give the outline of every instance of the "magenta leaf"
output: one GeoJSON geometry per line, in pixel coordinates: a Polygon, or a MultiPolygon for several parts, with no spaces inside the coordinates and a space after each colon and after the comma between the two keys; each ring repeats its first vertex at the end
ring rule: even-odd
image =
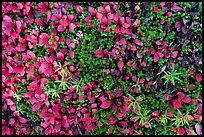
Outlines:
{"type": "Polygon", "coordinates": [[[139,39],[135,39],[137,40],[134,40],[135,44],[140,45],[138,46],[143,46],[144,45],[139,39]]]}
{"type": "Polygon", "coordinates": [[[26,123],[28,121],[26,119],[22,117],[18,117],[18,120],[22,123],[26,123]]]}
{"type": "Polygon", "coordinates": [[[7,104],[9,105],[13,105],[14,104],[12,100],[10,99],[6,99],[7,104]]]}
{"type": "Polygon", "coordinates": [[[191,98],[190,97],[186,97],[182,99],[182,102],[187,103],[191,102],[191,98]]]}
{"type": "Polygon", "coordinates": [[[64,55],[60,52],[57,53],[57,58],[61,60],[65,59],[64,58],[64,55]]]}
{"type": "Polygon", "coordinates": [[[179,52],[178,51],[174,51],[173,53],[172,51],[172,58],[176,58],[177,57],[179,52]]]}
{"type": "Polygon", "coordinates": [[[88,11],[89,11],[92,16],[94,16],[96,13],[94,8],[93,7],[89,7],[88,11]]]}
{"type": "Polygon", "coordinates": [[[12,125],[15,123],[15,120],[16,119],[12,118],[8,120],[10,121],[8,122],[11,126],[12,125]]]}
{"type": "Polygon", "coordinates": [[[69,53],[71,58],[73,59],[75,55],[74,51],[70,50],[69,53]]]}
{"type": "Polygon", "coordinates": [[[154,62],[158,62],[159,58],[158,54],[156,52],[154,55],[154,62]]]}
{"type": "Polygon", "coordinates": [[[100,107],[105,109],[109,108],[112,103],[113,102],[109,101],[105,100],[106,101],[103,101],[101,105],[100,106],[100,107]]]}
{"type": "Polygon", "coordinates": [[[66,28],[62,25],[59,25],[57,28],[57,29],[59,32],[63,32],[65,29],[66,28]]]}
{"type": "Polygon", "coordinates": [[[184,135],[185,131],[183,127],[178,127],[177,132],[178,130],[179,135],[184,135]]]}
{"type": "Polygon", "coordinates": [[[34,104],[32,108],[32,111],[36,111],[39,110],[43,103],[42,102],[38,102],[34,104]]]}
{"type": "Polygon", "coordinates": [[[117,65],[120,71],[122,71],[122,69],[124,65],[123,61],[121,60],[123,59],[120,59],[117,65]]]}
{"type": "Polygon", "coordinates": [[[69,68],[70,72],[72,72],[76,71],[76,68],[74,66],[70,66],[69,68]]]}
{"type": "Polygon", "coordinates": [[[69,30],[74,30],[76,27],[77,26],[73,23],[70,23],[69,28],[69,30]]]}

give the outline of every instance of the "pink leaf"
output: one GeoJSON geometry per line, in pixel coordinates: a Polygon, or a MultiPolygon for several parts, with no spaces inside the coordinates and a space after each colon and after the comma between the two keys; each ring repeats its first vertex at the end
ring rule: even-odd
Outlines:
{"type": "Polygon", "coordinates": [[[43,62],[39,68],[39,70],[40,74],[44,73],[49,67],[49,64],[47,62],[43,62]]]}
{"type": "Polygon", "coordinates": [[[125,38],[121,38],[120,41],[120,43],[125,45],[126,43],[126,42],[125,38]]]}
{"type": "Polygon", "coordinates": [[[106,12],[110,12],[110,6],[108,4],[105,8],[106,12]]]}
{"type": "Polygon", "coordinates": [[[105,109],[109,108],[112,103],[113,102],[109,101],[105,100],[106,101],[103,101],[101,105],[100,106],[100,107],[105,109]]]}
{"type": "Polygon", "coordinates": [[[32,108],[32,111],[36,111],[39,110],[42,105],[42,103],[40,102],[38,102],[34,104],[32,108]]]}
{"type": "Polygon", "coordinates": [[[69,15],[68,16],[68,20],[71,22],[73,20],[74,16],[75,15],[71,14],[69,15]]]}
{"type": "Polygon", "coordinates": [[[65,29],[65,27],[61,25],[60,24],[57,28],[57,29],[59,32],[63,32],[65,29]]]}
{"type": "Polygon", "coordinates": [[[196,132],[199,136],[200,135],[202,134],[202,130],[200,125],[198,123],[195,125],[196,132]]]}
{"type": "Polygon", "coordinates": [[[64,55],[60,52],[57,53],[57,58],[61,60],[65,59],[64,58],[64,55]]]}
{"type": "Polygon", "coordinates": [[[178,51],[174,51],[173,53],[172,51],[172,58],[176,58],[177,57],[179,52],[178,51]]]}
{"type": "Polygon", "coordinates": [[[67,46],[70,48],[75,48],[75,43],[71,43],[67,46]]]}
{"type": "Polygon", "coordinates": [[[26,123],[28,121],[26,119],[22,117],[18,117],[18,120],[22,123],[26,123]]]}
{"type": "Polygon", "coordinates": [[[67,46],[69,46],[70,42],[70,38],[68,37],[67,36],[66,41],[67,46]]]}
{"type": "Polygon", "coordinates": [[[15,123],[15,119],[13,118],[9,119],[9,120],[8,124],[13,125],[15,123]]]}
{"type": "Polygon", "coordinates": [[[139,93],[139,92],[137,85],[134,89],[135,93],[139,93]]]}
{"type": "Polygon", "coordinates": [[[172,9],[172,10],[177,11],[182,10],[182,8],[178,6],[177,7],[177,3],[174,3],[172,9]]]}
{"type": "Polygon", "coordinates": [[[132,81],[136,82],[137,78],[136,76],[132,76],[132,81]]]}
{"type": "Polygon", "coordinates": [[[89,7],[88,11],[89,11],[92,16],[94,16],[96,13],[94,8],[93,7],[89,7]]]}
{"type": "Polygon", "coordinates": [[[102,14],[100,13],[96,13],[96,18],[100,21],[102,18],[102,14]]]}
{"type": "Polygon", "coordinates": [[[47,45],[48,41],[50,37],[47,33],[42,33],[39,37],[39,45],[44,46],[42,45],[47,45]]]}
{"type": "Polygon", "coordinates": [[[76,25],[72,23],[70,23],[69,28],[69,30],[74,30],[75,27],[76,29],[76,25]]]}
{"type": "Polygon", "coordinates": [[[72,73],[73,72],[77,70],[76,69],[74,66],[70,66],[69,69],[72,73]]]}
{"type": "Polygon", "coordinates": [[[176,108],[182,108],[181,101],[177,99],[176,99],[174,100],[173,101],[173,106],[176,108]]]}
{"type": "Polygon", "coordinates": [[[134,43],[140,46],[143,46],[144,44],[138,39],[137,39],[133,42],[136,42],[134,43]]]}
{"type": "Polygon", "coordinates": [[[125,129],[124,132],[124,134],[128,134],[129,133],[129,129],[125,129]]]}
{"type": "Polygon", "coordinates": [[[121,71],[124,65],[123,61],[121,60],[123,59],[120,59],[117,65],[120,71],[121,71]]]}
{"type": "Polygon", "coordinates": [[[202,79],[202,78],[200,74],[198,73],[196,73],[196,79],[199,83],[202,79]]]}
{"type": "Polygon", "coordinates": [[[14,104],[12,100],[10,99],[6,99],[6,101],[9,106],[14,104]]]}
{"type": "Polygon", "coordinates": [[[73,59],[75,55],[74,51],[70,50],[69,53],[71,58],[73,59]]]}

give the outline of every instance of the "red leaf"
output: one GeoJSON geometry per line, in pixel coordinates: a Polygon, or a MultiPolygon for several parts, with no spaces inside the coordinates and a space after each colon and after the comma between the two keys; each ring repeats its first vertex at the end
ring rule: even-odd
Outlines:
{"type": "Polygon", "coordinates": [[[153,117],[157,117],[159,115],[159,111],[157,110],[153,112],[152,115],[153,117]]]}
{"type": "Polygon", "coordinates": [[[71,58],[73,59],[75,55],[74,51],[70,50],[69,53],[71,58]]]}
{"type": "Polygon", "coordinates": [[[196,79],[199,83],[202,79],[202,78],[200,74],[198,73],[196,73],[196,79]]]}
{"type": "Polygon", "coordinates": [[[60,52],[57,53],[57,58],[61,60],[65,59],[64,58],[64,55],[60,52]]]}
{"type": "Polygon", "coordinates": [[[59,25],[57,28],[58,33],[59,32],[63,32],[65,29],[66,28],[62,25],[59,25]]]}
{"type": "Polygon", "coordinates": [[[176,99],[174,100],[173,101],[173,106],[176,108],[182,108],[182,105],[180,100],[176,99]]]}
{"type": "Polygon", "coordinates": [[[22,117],[18,117],[18,120],[22,123],[26,123],[28,121],[26,119],[22,117]]]}
{"type": "Polygon", "coordinates": [[[158,54],[156,52],[154,55],[154,62],[158,62],[159,58],[158,54]]]}
{"type": "Polygon", "coordinates": [[[77,26],[73,23],[70,23],[69,28],[69,30],[74,30],[76,27],[77,26]]]}
{"type": "Polygon", "coordinates": [[[172,58],[176,58],[177,57],[179,52],[178,51],[174,51],[173,53],[172,51],[172,58]]]}
{"type": "Polygon", "coordinates": [[[153,6],[154,12],[158,12],[158,7],[154,6],[154,8],[153,6]]]}
{"type": "Polygon", "coordinates": [[[187,103],[191,102],[191,98],[189,97],[184,97],[186,98],[182,99],[182,102],[187,103]]]}
{"type": "Polygon", "coordinates": [[[158,58],[161,58],[163,57],[163,54],[159,51],[155,53],[160,57],[158,58]]]}
{"type": "Polygon", "coordinates": [[[112,103],[113,102],[109,101],[105,100],[106,101],[103,101],[101,105],[100,106],[100,107],[105,109],[109,108],[112,103]]]}
{"type": "Polygon", "coordinates": [[[120,59],[117,65],[120,71],[122,71],[122,69],[124,65],[123,61],[121,60],[123,59],[120,59]]]}
{"type": "Polygon", "coordinates": [[[39,110],[43,103],[42,102],[38,102],[34,104],[32,108],[32,111],[36,111],[39,110]]]}
{"type": "Polygon", "coordinates": [[[186,131],[188,135],[197,135],[195,132],[187,128],[185,128],[186,131]]]}
{"type": "Polygon", "coordinates": [[[178,127],[177,132],[178,130],[179,135],[183,135],[185,132],[184,128],[182,127],[178,127]]]}
{"type": "Polygon", "coordinates": [[[184,98],[185,96],[186,95],[182,92],[178,92],[177,94],[178,98],[178,100],[180,100],[184,98]]]}
{"type": "Polygon", "coordinates": [[[93,7],[89,7],[88,11],[89,11],[92,16],[94,16],[96,13],[94,8],[93,7]]]}
{"type": "Polygon", "coordinates": [[[9,106],[14,104],[12,100],[10,99],[6,99],[6,101],[9,106]]]}

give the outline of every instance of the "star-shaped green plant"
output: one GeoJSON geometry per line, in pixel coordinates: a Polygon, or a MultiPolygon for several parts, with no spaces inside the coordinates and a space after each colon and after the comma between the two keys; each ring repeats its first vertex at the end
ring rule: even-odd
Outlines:
{"type": "Polygon", "coordinates": [[[177,73],[175,69],[174,71],[174,66],[173,66],[171,71],[166,72],[165,70],[162,71],[166,74],[162,77],[161,78],[166,80],[164,84],[168,83],[170,81],[174,86],[175,84],[175,80],[182,82],[181,81],[179,78],[179,75],[183,74],[181,73],[177,73]]]}

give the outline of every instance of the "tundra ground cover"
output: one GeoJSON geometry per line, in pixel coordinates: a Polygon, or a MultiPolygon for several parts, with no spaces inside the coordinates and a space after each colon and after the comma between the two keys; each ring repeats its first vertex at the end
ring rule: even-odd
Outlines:
{"type": "Polygon", "coordinates": [[[2,127],[2,135],[72,135],[85,134],[89,135],[108,134],[118,135],[122,134],[131,135],[198,135],[202,134],[202,27],[202,2],[197,2],[2,2],[2,127]]]}

